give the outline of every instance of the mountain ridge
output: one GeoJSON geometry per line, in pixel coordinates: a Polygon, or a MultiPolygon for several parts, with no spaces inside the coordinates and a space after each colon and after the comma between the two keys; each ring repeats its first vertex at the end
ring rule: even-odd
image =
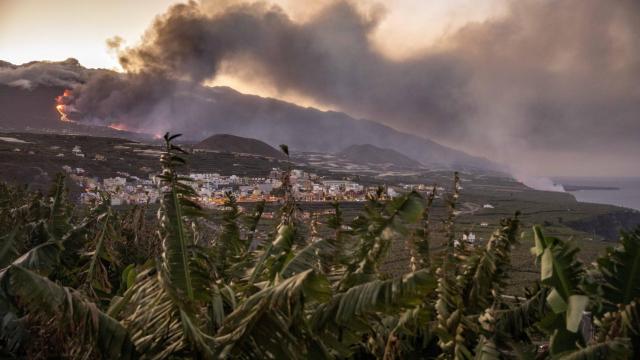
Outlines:
{"type": "MultiPolygon", "coordinates": [[[[302,106],[277,99],[242,93],[229,87],[191,86],[188,91],[174,92],[168,100],[168,120],[154,129],[146,128],[155,115],[143,112],[149,119],[139,119],[132,115],[129,125],[145,127],[134,131],[144,131],[150,133],[179,132],[185,134],[185,138],[197,142],[209,136],[220,133],[262,140],[272,146],[287,144],[293,151],[313,151],[336,153],[349,146],[357,144],[370,144],[378,147],[392,149],[418,161],[427,167],[442,169],[505,171],[502,166],[487,159],[471,155],[459,150],[445,146],[428,138],[402,132],[372,120],[355,118],[345,113],[331,110],[327,111],[302,106]]],[[[0,114],[0,127],[12,124],[11,128],[19,129],[28,127],[30,123],[36,123],[36,127],[59,128],[60,122],[54,108],[54,94],[87,81],[94,74],[109,74],[109,70],[84,68],[71,58],[61,62],[32,62],[21,65],[8,65],[0,71],[0,107],[9,109],[13,112],[0,114]],[[37,111],[31,111],[25,103],[15,107],[16,100],[32,96],[31,101],[39,103],[37,111]],[[32,85],[29,89],[9,85],[17,79],[32,85]],[[3,84],[3,74],[9,75],[3,84]],[[41,92],[37,97],[33,94],[41,92]]]]}
{"type": "Polygon", "coordinates": [[[256,139],[226,134],[215,134],[203,140],[194,146],[195,148],[202,149],[235,153],[240,153],[264,156],[280,159],[284,159],[285,157],[282,152],[281,152],[264,142],[256,139]]]}

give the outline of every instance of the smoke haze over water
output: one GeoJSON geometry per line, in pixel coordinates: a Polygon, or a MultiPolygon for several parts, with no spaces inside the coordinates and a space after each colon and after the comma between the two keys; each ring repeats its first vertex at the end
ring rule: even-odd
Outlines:
{"type": "Polygon", "coordinates": [[[506,0],[506,13],[483,22],[469,23],[423,51],[402,59],[389,59],[375,45],[370,37],[386,14],[386,9],[372,2],[360,7],[349,1],[327,1],[325,6],[301,20],[294,20],[285,9],[265,2],[213,1],[175,5],[158,17],[139,44],[133,47],[116,49],[126,74],[102,73],[76,88],[75,106],[89,119],[115,119],[133,122],[139,127],[154,127],[156,122],[179,121],[181,110],[175,107],[175,94],[190,92],[220,75],[231,76],[246,82],[267,84],[280,93],[298,94],[325,106],[377,121],[397,129],[439,140],[472,153],[508,163],[516,169],[537,174],[640,174],[635,157],[640,149],[640,3],[632,0],[607,1],[599,0],[506,0]]]}

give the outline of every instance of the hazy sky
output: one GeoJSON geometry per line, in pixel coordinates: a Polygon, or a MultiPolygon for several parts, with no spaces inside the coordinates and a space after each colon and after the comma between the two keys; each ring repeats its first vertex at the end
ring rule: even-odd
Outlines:
{"type": "Polygon", "coordinates": [[[158,72],[175,79],[189,79],[197,83],[231,86],[243,92],[271,96],[324,109],[337,109],[358,117],[365,117],[404,131],[432,138],[445,144],[513,166],[515,170],[544,175],[640,175],[637,155],[640,151],[640,6],[639,0],[353,0],[262,0],[282,6],[276,9],[246,0],[208,0],[166,10],[175,1],[0,0],[0,59],[18,64],[33,60],[61,60],[75,56],[84,66],[119,68],[117,54],[128,61],[128,71],[158,72]],[[118,36],[124,40],[119,53],[107,51],[106,40],[118,36]]]}
{"type": "MultiPolygon", "coordinates": [[[[63,60],[70,57],[77,59],[86,67],[120,68],[116,56],[107,50],[106,39],[121,36],[129,46],[136,44],[155,16],[164,12],[172,4],[187,1],[165,0],[108,0],[0,0],[0,59],[18,64],[34,60],[63,60]]],[[[445,34],[472,20],[481,20],[500,13],[502,0],[399,0],[375,1],[360,0],[359,5],[369,8],[373,4],[381,4],[387,13],[374,34],[374,40],[386,54],[392,57],[405,57],[427,46],[445,34]]],[[[303,20],[325,5],[328,1],[316,0],[275,0],[279,4],[288,10],[293,18],[303,20]]],[[[214,3],[231,2],[227,0],[219,0],[214,3]]]]}
{"type": "Polygon", "coordinates": [[[131,41],[138,39],[156,15],[166,10],[169,5],[176,1],[168,0],[146,0],[142,1],[116,0],[103,1],[95,0],[0,0],[0,58],[17,64],[34,60],[63,60],[70,57],[76,57],[84,66],[113,68],[117,66],[117,58],[107,52],[106,39],[118,35],[131,41]]]}

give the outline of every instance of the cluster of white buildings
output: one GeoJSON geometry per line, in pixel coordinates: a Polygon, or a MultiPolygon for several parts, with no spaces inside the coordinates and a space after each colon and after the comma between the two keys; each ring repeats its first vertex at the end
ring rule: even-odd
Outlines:
{"type": "MultiPolygon", "coordinates": [[[[235,175],[225,176],[215,173],[193,173],[189,175],[194,181],[193,185],[200,198],[201,202],[206,205],[218,205],[223,204],[226,192],[232,192],[240,202],[247,201],[279,201],[282,195],[278,190],[282,187],[283,171],[274,167],[266,177],[239,177],[235,175]]],[[[315,174],[306,172],[298,169],[291,170],[290,180],[293,196],[300,201],[322,201],[345,200],[356,201],[365,199],[365,187],[355,182],[348,180],[325,180],[315,174]]]]}
{"type": "Polygon", "coordinates": [[[276,199],[270,195],[273,189],[281,186],[281,182],[277,179],[257,177],[242,177],[235,175],[227,176],[223,176],[217,173],[192,173],[188,175],[193,181],[192,186],[199,196],[200,202],[206,206],[212,206],[221,205],[224,201],[226,192],[234,194],[239,201],[248,201],[264,199],[274,201],[276,199]]]}
{"type": "MultiPolygon", "coordinates": [[[[251,202],[263,200],[274,202],[282,200],[282,191],[278,191],[282,187],[283,171],[274,167],[266,177],[243,177],[235,175],[225,176],[215,173],[192,173],[188,176],[194,180],[191,184],[196,192],[202,205],[211,207],[221,205],[225,200],[225,194],[231,192],[239,202],[251,202]]],[[[118,172],[116,177],[100,179],[90,176],[83,168],[74,168],[66,165],[62,168],[76,184],[83,187],[84,191],[81,195],[81,201],[88,204],[94,201],[101,190],[110,194],[112,205],[156,203],[160,196],[158,184],[153,174],[143,179],[126,173],[118,172]]],[[[368,192],[376,191],[376,187],[367,187],[351,180],[337,180],[323,179],[315,174],[296,169],[291,171],[290,181],[293,195],[299,201],[364,201],[368,192]]],[[[394,197],[400,194],[394,189],[390,187],[386,189],[386,196],[394,197]]]]}
{"type": "Polygon", "coordinates": [[[99,195],[100,190],[106,192],[110,195],[112,205],[137,204],[156,203],[159,198],[159,191],[157,186],[154,181],[152,176],[147,179],[143,179],[124,173],[119,173],[115,177],[100,179],[88,176],[83,168],[75,168],[65,165],[63,169],[73,181],[84,189],[80,196],[80,202],[87,204],[92,203],[99,195]]]}

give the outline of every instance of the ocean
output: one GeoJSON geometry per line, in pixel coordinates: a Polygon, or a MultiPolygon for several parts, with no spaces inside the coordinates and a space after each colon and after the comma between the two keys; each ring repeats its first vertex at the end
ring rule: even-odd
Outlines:
{"type": "Polygon", "coordinates": [[[568,186],[581,187],[587,187],[618,188],[616,189],[584,189],[568,191],[575,196],[578,201],[585,202],[607,204],[625,207],[640,210],[640,178],[636,177],[614,178],[608,178],[600,177],[596,178],[588,177],[564,177],[553,179],[555,183],[562,184],[566,189],[568,186]]]}

